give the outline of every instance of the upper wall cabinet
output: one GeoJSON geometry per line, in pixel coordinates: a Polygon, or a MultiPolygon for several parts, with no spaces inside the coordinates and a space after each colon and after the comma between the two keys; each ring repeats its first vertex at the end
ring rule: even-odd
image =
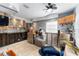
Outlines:
{"type": "Polygon", "coordinates": [[[62,24],[71,23],[75,21],[75,14],[70,14],[72,15],[65,16],[58,19],[58,24],[62,24]]]}

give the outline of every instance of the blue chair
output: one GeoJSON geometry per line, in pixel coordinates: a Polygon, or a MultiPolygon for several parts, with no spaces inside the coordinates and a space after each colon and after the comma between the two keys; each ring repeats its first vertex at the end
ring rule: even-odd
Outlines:
{"type": "Polygon", "coordinates": [[[40,55],[43,56],[60,56],[60,52],[55,49],[54,47],[50,46],[45,46],[41,47],[41,49],[39,51],[40,55]]]}
{"type": "Polygon", "coordinates": [[[63,49],[60,53],[60,56],[64,56],[64,52],[63,49]]]}

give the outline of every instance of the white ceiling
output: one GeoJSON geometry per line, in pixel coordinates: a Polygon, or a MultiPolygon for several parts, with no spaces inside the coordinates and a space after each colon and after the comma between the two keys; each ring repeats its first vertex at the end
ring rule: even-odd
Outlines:
{"type": "MultiPolygon", "coordinates": [[[[5,3],[0,5],[3,5],[10,8],[18,11],[18,13],[15,13],[15,12],[8,9],[4,8],[0,6],[0,11],[6,12],[10,14],[14,14],[12,15],[16,16],[28,19],[33,19],[41,17],[43,17],[49,14],[50,13],[45,13],[47,12],[43,9],[47,9],[45,7],[46,3],[17,3],[11,4],[13,3],[9,4],[11,3],[5,3]],[[22,5],[26,5],[30,8],[26,8],[22,5]]],[[[64,12],[69,10],[75,7],[77,4],[64,4],[60,3],[62,4],[56,4],[57,6],[57,10],[53,10],[53,13],[57,13],[56,14],[64,12]]],[[[50,16],[53,17],[53,16],[54,15],[50,16]]]]}

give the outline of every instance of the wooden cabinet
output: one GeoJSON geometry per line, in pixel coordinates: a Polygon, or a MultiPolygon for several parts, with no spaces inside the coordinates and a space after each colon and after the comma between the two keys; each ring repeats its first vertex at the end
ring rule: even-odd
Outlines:
{"type": "Polygon", "coordinates": [[[11,44],[17,42],[27,39],[27,35],[26,34],[28,33],[24,32],[20,32],[22,33],[0,33],[0,47],[3,46],[11,44]]]}
{"type": "Polygon", "coordinates": [[[27,39],[29,43],[33,44],[33,33],[29,32],[28,34],[28,38],[27,39]]]}

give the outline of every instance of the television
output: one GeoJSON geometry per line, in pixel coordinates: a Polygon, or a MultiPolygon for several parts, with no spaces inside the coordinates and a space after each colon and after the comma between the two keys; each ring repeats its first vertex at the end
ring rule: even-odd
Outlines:
{"type": "Polygon", "coordinates": [[[8,26],[9,21],[9,17],[1,15],[0,16],[0,26],[8,26]]]}

